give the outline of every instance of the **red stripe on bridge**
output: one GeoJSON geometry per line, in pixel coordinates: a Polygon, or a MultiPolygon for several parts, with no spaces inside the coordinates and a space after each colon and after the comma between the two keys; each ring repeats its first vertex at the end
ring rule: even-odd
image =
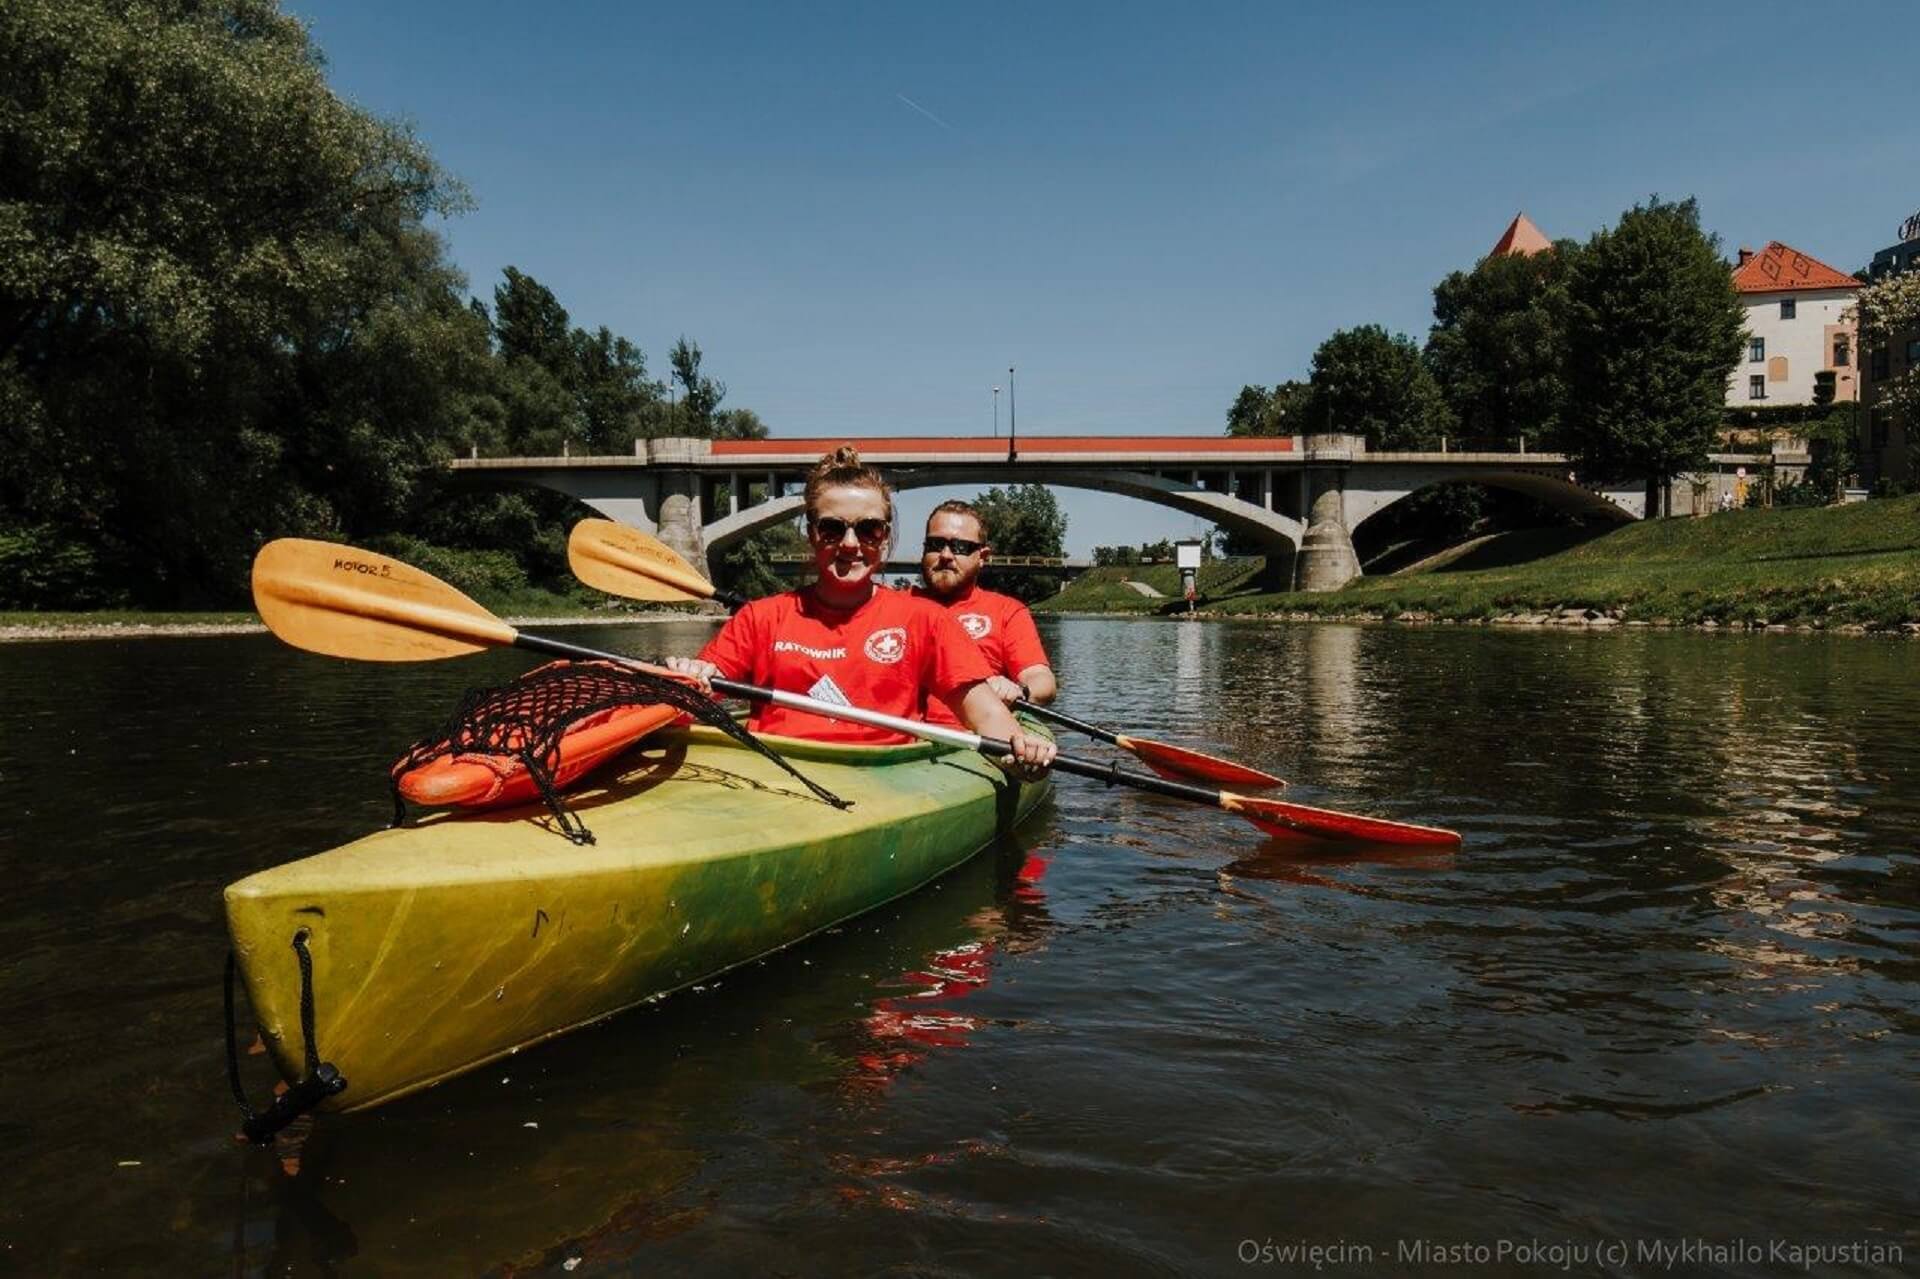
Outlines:
{"type": "MultiPolygon", "coordinates": [[[[1136,454],[1148,457],[1169,453],[1189,454],[1204,453],[1230,457],[1245,454],[1267,454],[1293,451],[1293,441],[1286,437],[1133,436],[1115,437],[1083,436],[1029,436],[1016,441],[1020,454],[1136,454]]],[[[844,437],[788,438],[758,440],[714,440],[710,455],[738,457],[825,453],[842,444],[852,444],[864,454],[976,454],[984,458],[1003,458],[1010,444],[1005,438],[844,437]]]]}

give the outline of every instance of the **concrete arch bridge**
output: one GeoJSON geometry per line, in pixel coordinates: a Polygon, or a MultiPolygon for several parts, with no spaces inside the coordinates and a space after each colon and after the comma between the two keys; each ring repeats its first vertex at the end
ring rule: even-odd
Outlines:
{"type": "MultiPolygon", "coordinates": [[[[898,490],[951,485],[1043,484],[1112,493],[1164,505],[1249,538],[1273,554],[1294,553],[1296,590],[1333,590],[1360,574],[1351,533],[1393,503],[1430,486],[1459,480],[1512,489],[1582,515],[1625,522],[1645,515],[1642,486],[1594,489],[1576,483],[1563,454],[1534,452],[1370,452],[1359,435],[1328,434],[1269,438],[1202,436],[1071,436],[1027,438],[1016,446],[999,439],[883,437],[852,441],[898,490]]],[[[636,441],[633,456],[465,458],[450,463],[455,472],[471,483],[533,485],[566,493],[611,518],[655,534],[705,571],[705,552],[799,514],[806,471],[841,438],[718,440],[665,438],[636,441]]]]}

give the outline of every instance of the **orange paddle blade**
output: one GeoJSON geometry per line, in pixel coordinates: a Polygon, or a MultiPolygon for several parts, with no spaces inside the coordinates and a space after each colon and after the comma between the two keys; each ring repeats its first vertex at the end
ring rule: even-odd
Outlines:
{"type": "Polygon", "coordinates": [[[1279,788],[1288,785],[1284,780],[1271,774],[1199,751],[1167,743],[1125,735],[1116,735],[1116,743],[1133,754],[1155,772],[1171,780],[1198,779],[1225,785],[1260,788],[1279,788]]]}
{"type": "Polygon", "coordinates": [[[1264,798],[1222,794],[1221,806],[1244,817],[1262,829],[1280,838],[1302,838],[1437,848],[1458,848],[1463,842],[1458,832],[1264,798]]]}
{"type": "Polygon", "coordinates": [[[676,552],[656,538],[631,527],[609,520],[590,517],[577,523],[570,534],[568,548],[570,568],[582,582],[607,593],[640,600],[675,602],[713,598],[716,589],[676,552]]]}
{"type": "Polygon", "coordinates": [[[285,538],[266,543],[256,555],[251,579],[255,605],[263,621],[276,636],[293,646],[326,655],[372,661],[417,661],[467,655],[488,647],[513,644],[517,633],[482,606],[448,584],[404,562],[358,548],[307,539],[285,538]]]}

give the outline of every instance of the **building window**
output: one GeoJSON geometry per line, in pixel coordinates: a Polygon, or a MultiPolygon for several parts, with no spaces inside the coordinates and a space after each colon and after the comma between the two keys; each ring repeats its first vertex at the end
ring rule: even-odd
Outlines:
{"type": "Polygon", "coordinates": [[[1886,348],[1882,347],[1873,351],[1871,358],[1871,378],[1875,381],[1884,381],[1890,376],[1890,357],[1889,352],[1886,348]]]}
{"type": "Polygon", "coordinates": [[[1884,449],[1888,442],[1888,428],[1885,409],[1873,409],[1869,415],[1871,441],[1869,446],[1875,449],[1884,449]]]}
{"type": "Polygon", "coordinates": [[[1906,347],[1906,358],[1910,367],[1920,363],[1920,338],[1908,340],[1906,347]]]}
{"type": "Polygon", "coordinates": [[[1749,380],[1749,400],[1765,400],[1766,396],[1766,380],[1764,375],[1750,375],[1749,380]]]}
{"type": "Polygon", "coordinates": [[[1784,320],[1791,320],[1796,318],[1797,299],[1782,299],[1779,304],[1779,319],[1784,320]]]}
{"type": "Polygon", "coordinates": [[[1764,362],[1766,358],[1764,337],[1751,337],[1749,344],[1749,362],[1764,362]]]}
{"type": "Polygon", "coordinates": [[[1832,363],[1834,367],[1848,367],[1850,360],[1850,341],[1845,335],[1835,337],[1833,344],[1833,354],[1832,363]]]}

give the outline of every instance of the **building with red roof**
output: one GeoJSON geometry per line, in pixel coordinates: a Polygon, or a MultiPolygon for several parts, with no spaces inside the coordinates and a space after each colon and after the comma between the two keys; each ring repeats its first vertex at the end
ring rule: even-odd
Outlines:
{"type": "Polygon", "coordinates": [[[1784,243],[1772,240],[1759,252],[1741,247],[1732,279],[1746,313],[1747,344],[1740,363],[1730,378],[1726,401],[1729,407],[1813,404],[1819,383],[1831,380],[1836,402],[1858,399],[1856,326],[1847,313],[1864,282],[1784,243]]]}
{"type": "Polygon", "coordinates": [[[1528,256],[1553,249],[1551,242],[1524,213],[1519,212],[1490,251],[1488,256],[1528,256]]]}

